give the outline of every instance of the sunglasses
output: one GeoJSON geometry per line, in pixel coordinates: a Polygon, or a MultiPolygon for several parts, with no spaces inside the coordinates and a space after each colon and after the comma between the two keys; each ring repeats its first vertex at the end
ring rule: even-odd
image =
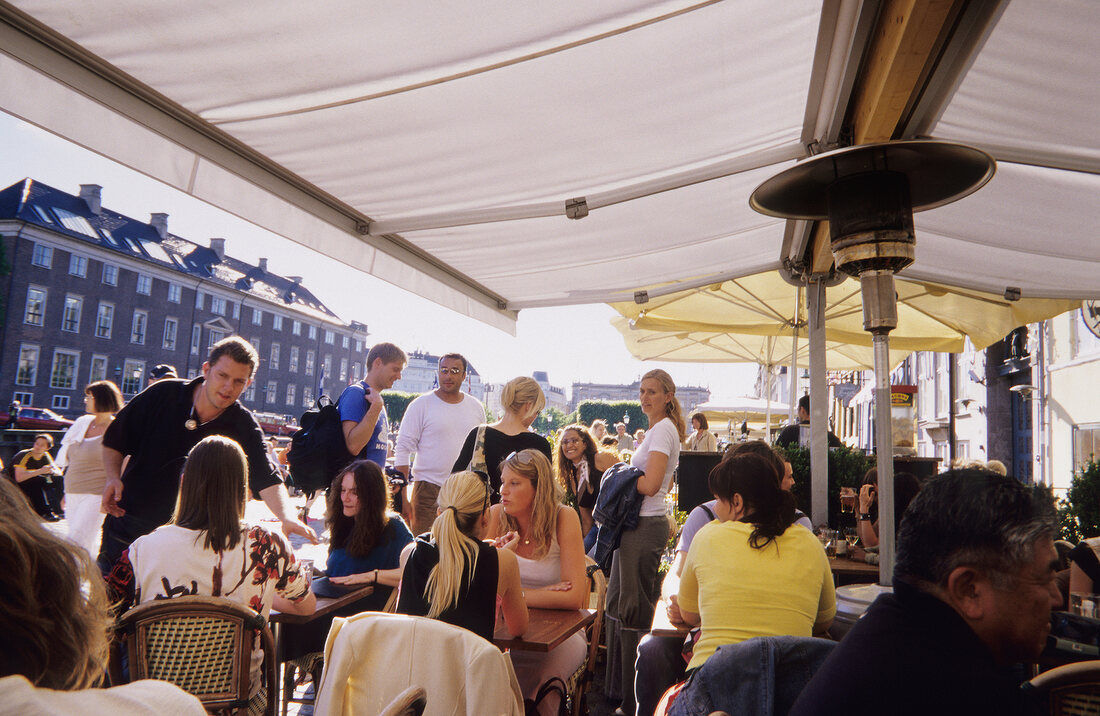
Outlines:
{"type": "Polygon", "coordinates": [[[454,367],[448,368],[444,367],[440,367],[437,372],[441,375],[459,375],[463,373],[465,369],[458,367],[454,367]]]}

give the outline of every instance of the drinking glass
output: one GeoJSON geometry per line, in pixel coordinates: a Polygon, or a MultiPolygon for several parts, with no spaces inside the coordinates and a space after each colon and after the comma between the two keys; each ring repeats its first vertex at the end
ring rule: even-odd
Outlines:
{"type": "Polygon", "coordinates": [[[314,561],[311,559],[299,559],[298,562],[300,566],[300,571],[305,580],[307,590],[311,587],[314,571],[314,561]]]}
{"type": "Polygon", "coordinates": [[[855,547],[859,540],[858,530],[852,526],[844,530],[844,537],[850,547],[855,547]]]}
{"type": "Polygon", "coordinates": [[[854,488],[848,487],[842,487],[840,490],[840,504],[842,513],[850,514],[854,514],[856,504],[857,496],[854,488]]]}

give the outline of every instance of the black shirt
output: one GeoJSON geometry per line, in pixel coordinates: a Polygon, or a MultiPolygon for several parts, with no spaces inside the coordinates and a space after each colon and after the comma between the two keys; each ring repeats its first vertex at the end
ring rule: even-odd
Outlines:
{"type": "MultiPolygon", "coordinates": [[[[792,424],[788,426],[781,431],[775,442],[777,446],[786,447],[792,445],[799,445],[801,440],[801,430],[802,426],[809,427],[809,422],[792,424]]],[[[831,431],[827,431],[827,441],[828,447],[841,447],[842,443],[836,435],[831,431]]]]}
{"type": "MultiPolygon", "coordinates": [[[[500,463],[512,453],[528,449],[540,450],[552,463],[552,454],[550,445],[546,438],[529,431],[513,435],[508,435],[491,427],[485,427],[484,449],[485,459],[494,495],[494,504],[497,500],[501,483],[500,463]]],[[[453,467],[452,472],[466,471],[472,459],[478,429],[474,428],[468,435],[462,447],[460,454],[453,467]]]]}
{"type": "Polygon", "coordinates": [[[171,517],[178,495],[181,471],[187,454],[204,437],[220,435],[239,442],[248,460],[250,489],[256,499],[262,489],[281,483],[277,467],[270,461],[264,445],[262,430],[250,412],[237,401],[216,418],[189,431],[184,425],[192,415],[194,390],[204,381],[201,376],[190,381],[171,379],[158,381],[133,398],[116,416],[104,434],[103,445],[131,457],[121,477],[124,487],[119,507],[141,518],[166,524],[171,517]]]}
{"type": "Polygon", "coordinates": [[[995,714],[999,716],[1034,714],[1034,708],[1008,670],[997,667],[992,653],[956,611],[942,601],[895,578],[893,594],[880,595],[850,632],[842,639],[800,695],[789,716],[869,716],[889,713],[904,716],[995,714]]]}
{"type": "MultiPolygon", "coordinates": [[[[469,630],[493,642],[496,617],[496,601],[499,565],[497,549],[478,540],[478,555],[472,582],[469,576],[469,564],[465,566],[460,582],[460,589],[457,605],[446,609],[435,618],[469,630]]],[[[429,533],[419,536],[403,570],[400,594],[396,612],[416,616],[427,616],[430,605],[425,595],[429,573],[439,562],[439,552],[429,533]]]]}

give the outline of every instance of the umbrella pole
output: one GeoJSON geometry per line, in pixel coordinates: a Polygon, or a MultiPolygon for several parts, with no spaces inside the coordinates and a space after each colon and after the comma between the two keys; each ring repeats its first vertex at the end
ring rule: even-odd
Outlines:
{"type": "Polygon", "coordinates": [[[769,364],[766,368],[767,372],[766,387],[766,425],[765,429],[766,433],[766,442],[770,445],[772,441],[771,398],[772,382],[773,378],[772,371],[772,366],[769,364]]]}
{"type": "Polygon", "coordinates": [[[808,301],[810,393],[810,448],[812,520],[815,525],[828,525],[828,412],[825,373],[825,337],[824,314],[825,284],[815,278],[808,286],[808,301]]]}
{"type": "Polygon", "coordinates": [[[797,373],[798,363],[798,350],[799,324],[802,289],[800,285],[796,289],[796,295],[792,341],[790,386],[789,407],[789,421],[793,424],[797,419],[798,383],[797,373]]]}

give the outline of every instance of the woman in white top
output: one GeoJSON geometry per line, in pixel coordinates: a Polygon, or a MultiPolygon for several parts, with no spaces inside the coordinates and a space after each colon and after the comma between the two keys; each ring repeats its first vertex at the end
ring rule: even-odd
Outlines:
{"type": "Polygon", "coordinates": [[[645,472],[637,481],[637,490],[644,496],[636,529],[623,531],[619,547],[614,553],[608,587],[605,620],[609,654],[604,688],[610,699],[622,698],[622,711],[629,715],[635,713],[634,690],[635,661],[639,639],[650,630],[660,587],[657,577],[660,556],[670,537],[665,500],[677,465],[685,431],[682,408],[675,394],[675,385],[667,371],[656,369],[645,374],[640,382],[639,395],[642,409],[649,421],[649,429],[631,459],[631,465],[645,472]]]}
{"type": "Polygon", "coordinates": [[[66,512],[69,539],[93,556],[98,555],[101,530],[104,515],[100,509],[106,478],[102,455],[102,436],[118,411],[122,408],[123,398],[119,389],[113,382],[104,380],[88,384],[84,393],[85,415],[77,419],[65,433],[56,463],[60,468],[65,468],[66,512]]]}
{"type": "MultiPolygon", "coordinates": [[[[527,449],[509,456],[501,463],[501,502],[491,508],[489,535],[498,547],[514,551],[518,557],[520,577],[528,607],[559,609],[578,609],[584,606],[588,593],[580,523],[576,512],[561,503],[561,488],[553,476],[549,460],[538,450],[527,449]]],[[[583,632],[579,632],[546,654],[512,651],[511,655],[517,678],[526,699],[533,699],[544,682],[555,676],[567,680],[582,664],[587,647],[583,632]]],[[[557,698],[549,697],[539,703],[539,713],[557,714],[557,698]]]]}

